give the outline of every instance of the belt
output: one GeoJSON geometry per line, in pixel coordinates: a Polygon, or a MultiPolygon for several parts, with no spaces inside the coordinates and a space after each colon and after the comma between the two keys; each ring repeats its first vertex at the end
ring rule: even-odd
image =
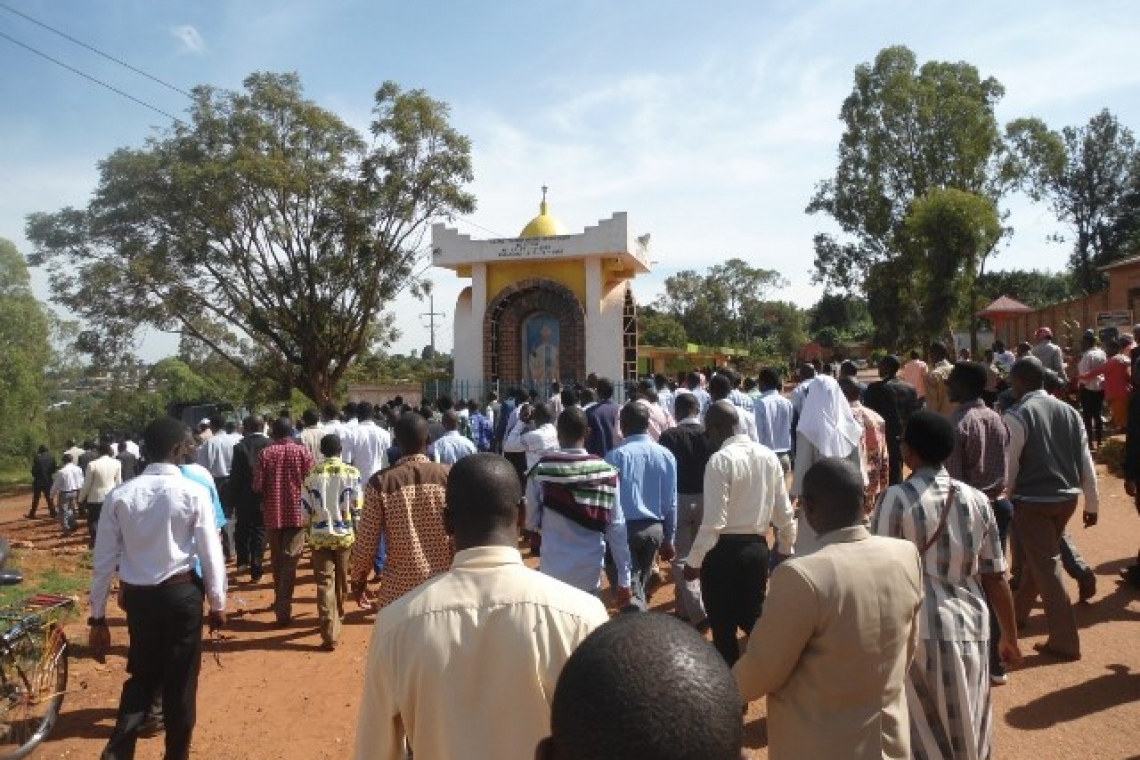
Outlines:
{"type": "Polygon", "coordinates": [[[718,538],[718,542],[740,543],[757,543],[762,542],[767,543],[766,537],[755,534],[721,534],[718,538]]]}
{"type": "Polygon", "coordinates": [[[170,576],[157,584],[151,585],[138,585],[129,583],[124,581],[120,581],[120,585],[125,589],[132,589],[141,590],[158,588],[189,583],[193,581],[193,573],[188,570],[170,576]]]}

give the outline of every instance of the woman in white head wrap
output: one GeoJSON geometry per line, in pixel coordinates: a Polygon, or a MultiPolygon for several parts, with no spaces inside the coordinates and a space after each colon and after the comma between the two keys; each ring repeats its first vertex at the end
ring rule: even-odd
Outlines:
{"type": "MultiPolygon", "coordinates": [[[[808,386],[796,429],[796,450],[793,482],[789,494],[794,498],[801,496],[803,477],[813,464],[820,459],[836,457],[850,459],[866,477],[865,454],[863,448],[863,426],[855,419],[850,406],[837,381],[831,376],[819,375],[808,386]]],[[[796,549],[796,554],[808,554],[818,548],[816,535],[805,520],[800,520],[796,549]]]]}

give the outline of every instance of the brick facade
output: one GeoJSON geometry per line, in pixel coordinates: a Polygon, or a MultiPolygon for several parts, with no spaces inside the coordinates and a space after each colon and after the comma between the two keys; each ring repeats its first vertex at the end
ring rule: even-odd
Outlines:
{"type": "Polygon", "coordinates": [[[523,376],[521,327],[528,316],[541,312],[548,313],[559,320],[559,367],[563,381],[585,380],[586,373],[585,312],[580,300],[565,286],[555,281],[541,278],[532,278],[515,282],[493,296],[487,306],[483,328],[484,370],[489,379],[508,382],[518,382],[523,376]]]}

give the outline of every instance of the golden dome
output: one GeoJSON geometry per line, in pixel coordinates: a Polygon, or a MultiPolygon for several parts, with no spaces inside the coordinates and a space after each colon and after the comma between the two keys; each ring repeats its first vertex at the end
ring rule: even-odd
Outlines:
{"type": "Polygon", "coordinates": [[[566,234],[566,229],[560,220],[548,213],[548,205],[546,199],[547,188],[543,186],[543,198],[540,204],[540,214],[534,218],[525,226],[520,234],[519,238],[535,238],[557,236],[566,234]]]}

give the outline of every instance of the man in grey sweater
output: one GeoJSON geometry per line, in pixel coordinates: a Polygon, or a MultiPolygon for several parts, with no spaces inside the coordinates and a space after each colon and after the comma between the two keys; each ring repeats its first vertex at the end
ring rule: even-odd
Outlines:
{"type": "Polygon", "coordinates": [[[1010,375],[1011,384],[1020,401],[1003,417],[1011,433],[1007,457],[1007,488],[1015,506],[1013,525],[1019,549],[1024,555],[1025,572],[1014,596],[1015,608],[1019,629],[1024,625],[1039,594],[1044,606],[1049,632],[1047,640],[1038,650],[1063,659],[1080,659],[1080,643],[1075,619],[1064,583],[1057,547],[1068,522],[1076,510],[1078,496],[1083,495],[1085,500],[1083,520],[1086,527],[1096,525],[1099,502],[1095,471],[1082,421],[1076,409],[1044,392],[1045,371],[1040,361],[1032,356],[1015,362],[1010,375]]]}

